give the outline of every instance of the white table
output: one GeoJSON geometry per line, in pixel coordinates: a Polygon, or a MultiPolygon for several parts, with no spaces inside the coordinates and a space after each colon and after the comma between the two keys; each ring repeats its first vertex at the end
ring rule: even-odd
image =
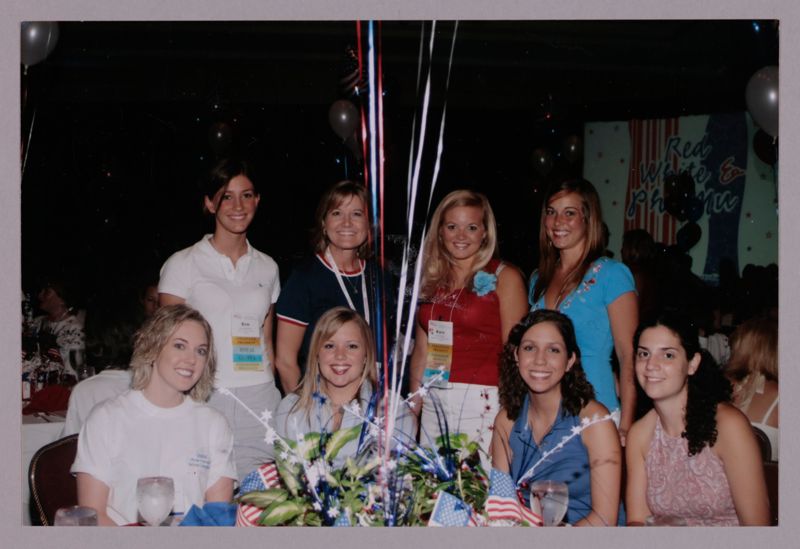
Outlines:
{"type": "Polygon", "coordinates": [[[31,525],[29,509],[30,491],[28,481],[28,475],[30,463],[37,450],[46,445],[59,439],[64,428],[65,418],[59,415],[45,414],[36,415],[22,415],[22,460],[23,470],[22,479],[23,483],[22,492],[23,525],[31,525]]]}

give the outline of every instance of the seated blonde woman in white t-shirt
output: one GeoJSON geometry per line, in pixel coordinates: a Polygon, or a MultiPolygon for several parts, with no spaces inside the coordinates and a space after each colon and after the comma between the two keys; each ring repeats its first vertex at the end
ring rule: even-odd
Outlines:
{"type": "Polygon", "coordinates": [[[77,475],[78,504],[96,509],[100,525],[123,525],[137,522],[136,482],[140,477],[165,476],[173,479],[175,491],[173,511],[179,513],[211,501],[231,502],[236,474],[232,456],[233,438],[231,430],[224,416],[204,403],[211,391],[216,363],[211,328],[199,312],[185,305],[174,305],[160,308],[137,333],[131,367],[133,373],[132,390],[95,406],[80,432],[77,455],[71,470],[77,475]]]}

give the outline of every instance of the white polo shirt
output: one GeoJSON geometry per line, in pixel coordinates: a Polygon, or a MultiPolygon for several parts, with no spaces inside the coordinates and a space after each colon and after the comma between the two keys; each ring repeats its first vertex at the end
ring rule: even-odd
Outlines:
{"type": "Polygon", "coordinates": [[[182,298],[204,316],[212,327],[217,356],[216,386],[230,388],[250,386],[275,381],[263,336],[263,324],[270,307],[277,301],[280,291],[278,266],[271,257],[253,248],[247,241],[247,251],[235,264],[226,256],[216,251],[210,243],[211,233],[195,244],[172,255],[161,269],[158,291],[182,298]]]}

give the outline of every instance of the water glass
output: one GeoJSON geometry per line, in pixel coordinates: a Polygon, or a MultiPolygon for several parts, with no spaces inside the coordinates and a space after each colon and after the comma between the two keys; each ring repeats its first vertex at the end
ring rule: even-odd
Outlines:
{"type": "Polygon", "coordinates": [[[139,513],[144,521],[151,526],[158,526],[168,517],[172,509],[174,502],[174,486],[173,479],[169,477],[157,476],[153,477],[146,477],[138,479],[136,494],[139,513]]]}
{"type": "Polygon", "coordinates": [[[569,499],[568,487],[565,483],[558,481],[548,480],[534,481],[530,486],[531,494],[531,508],[535,510],[536,501],[541,511],[544,526],[556,526],[560,525],[567,511],[569,499]]]}
{"type": "Polygon", "coordinates": [[[66,507],[59,508],[56,512],[54,520],[54,526],[97,526],[97,512],[92,508],[75,505],[66,507]]]}

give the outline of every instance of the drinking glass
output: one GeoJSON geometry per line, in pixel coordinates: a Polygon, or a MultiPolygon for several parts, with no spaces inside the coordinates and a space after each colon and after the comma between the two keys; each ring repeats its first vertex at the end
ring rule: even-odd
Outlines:
{"type": "Polygon", "coordinates": [[[86,364],[85,359],[85,351],[82,349],[69,349],[69,361],[76,374],[79,382],[94,375],[94,368],[86,364]]]}
{"type": "Polygon", "coordinates": [[[97,526],[97,515],[95,510],[91,508],[74,505],[60,508],[56,511],[54,521],[54,526],[97,526]]]}
{"type": "Polygon", "coordinates": [[[151,526],[158,526],[168,517],[172,509],[174,502],[174,484],[172,478],[159,476],[153,477],[146,477],[138,479],[136,494],[139,513],[145,522],[151,526]]]}
{"type": "Polygon", "coordinates": [[[544,526],[556,526],[560,525],[566,513],[569,500],[568,488],[566,484],[560,481],[546,480],[543,480],[532,483],[531,488],[531,497],[532,509],[534,504],[534,499],[538,501],[542,513],[542,517],[544,526]]]}

